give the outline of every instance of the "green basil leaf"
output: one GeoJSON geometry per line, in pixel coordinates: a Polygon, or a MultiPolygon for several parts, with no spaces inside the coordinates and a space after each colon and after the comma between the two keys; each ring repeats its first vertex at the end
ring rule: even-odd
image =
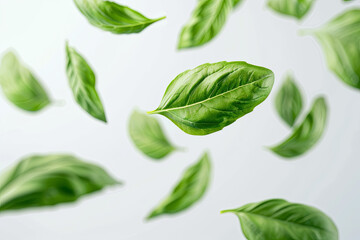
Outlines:
{"type": "Polygon", "coordinates": [[[299,89],[295,83],[293,77],[289,75],[284,82],[281,87],[275,99],[275,103],[276,109],[281,118],[290,126],[293,126],[302,109],[302,97],[301,93],[299,89]]]}
{"type": "Polygon", "coordinates": [[[360,15],[360,10],[358,7],[357,9],[349,10],[334,19],[324,26],[319,29],[310,32],[318,39],[326,56],[328,66],[342,81],[351,86],[360,89],[360,15]]]}
{"type": "Polygon", "coordinates": [[[136,147],[142,152],[149,157],[155,159],[161,159],[177,149],[168,141],[157,119],[149,116],[140,112],[136,110],[130,115],[129,126],[129,133],[132,140],[136,147]]]}
{"type": "Polygon", "coordinates": [[[74,0],[75,4],[82,14],[86,17],[90,24],[103,30],[111,32],[115,34],[123,34],[138,33],[140,32],[150,25],[156,22],[165,18],[165,17],[160,18],[156,19],[150,19],[144,16],[140,13],[128,7],[110,1],[96,0],[74,0]]]}
{"type": "Polygon", "coordinates": [[[195,47],[203,45],[211,40],[219,33],[226,21],[228,15],[237,1],[231,0],[199,0],[196,8],[192,14],[191,18],[185,26],[184,26],[180,35],[178,46],[179,49],[195,47]]]}
{"type": "Polygon", "coordinates": [[[45,156],[37,155],[22,159],[21,161],[0,176],[0,211],[4,211],[28,208],[56,205],[62,203],[75,201],[84,195],[101,190],[105,187],[120,183],[110,176],[101,168],[97,166],[80,160],[72,156],[66,155],[47,155],[45,156]]]}
{"type": "Polygon", "coordinates": [[[270,148],[273,152],[281,156],[286,158],[290,158],[298,156],[303,154],[314,146],[318,141],[321,137],[324,131],[326,125],[327,113],[327,106],[324,97],[319,97],[314,102],[311,110],[301,124],[301,125],[295,128],[291,136],[280,144],[274,147],[270,148]]]}
{"type": "Polygon", "coordinates": [[[321,211],[313,207],[301,204],[291,203],[281,199],[272,199],[260,202],[248,204],[236,209],[222,211],[222,213],[230,212],[235,214],[239,219],[243,233],[248,240],[303,240],[338,240],[338,232],[335,224],[328,216],[321,211]]]}
{"type": "Polygon", "coordinates": [[[102,121],[106,122],[106,118],[103,107],[102,103],[95,88],[96,81],[95,79],[95,75],[91,68],[86,61],[75,49],[70,47],[66,43],[66,70],[70,86],[72,90],[75,99],[78,104],[87,112],[93,117],[102,121]]]}
{"type": "Polygon", "coordinates": [[[302,19],[308,12],[312,6],[314,2],[314,0],[268,0],[267,5],[275,11],[281,14],[292,16],[298,19],[302,19]]]}
{"type": "Polygon", "coordinates": [[[168,118],[186,133],[194,135],[206,135],[218,131],[227,126],[246,114],[250,112],[258,105],[266,99],[272,88],[274,80],[274,76],[272,71],[268,69],[248,64],[245,62],[220,62],[218,63],[201,65],[194,69],[186,71],[177,76],[169,85],[158,108],[150,113],[160,114],[168,118]]]}
{"type": "Polygon", "coordinates": [[[16,55],[12,52],[8,52],[3,57],[0,69],[0,84],[4,93],[8,100],[18,107],[24,110],[32,112],[38,111],[42,109],[50,104],[50,100],[46,92],[34,75],[17,59],[16,55]]]}
{"type": "Polygon", "coordinates": [[[180,212],[188,208],[194,204],[202,198],[206,191],[208,187],[210,181],[211,169],[211,165],[209,157],[206,152],[197,163],[187,169],[184,174],[180,182],[176,186],[168,197],[159,205],[155,208],[147,218],[147,219],[151,219],[165,214],[175,214],[180,212]]]}

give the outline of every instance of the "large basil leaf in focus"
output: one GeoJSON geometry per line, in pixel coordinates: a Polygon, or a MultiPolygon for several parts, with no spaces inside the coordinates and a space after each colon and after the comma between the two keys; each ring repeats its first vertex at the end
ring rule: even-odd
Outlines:
{"type": "Polygon", "coordinates": [[[314,2],[314,0],[268,0],[267,5],[275,11],[281,14],[292,16],[298,19],[302,19],[308,12],[312,6],[314,2]]]}
{"type": "Polygon", "coordinates": [[[84,195],[100,190],[108,186],[118,184],[118,182],[111,177],[101,168],[97,166],[80,160],[72,156],[66,155],[49,155],[43,156],[37,155],[22,159],[19,163],[0,176],[0,211],[4,211],[11,210],[38,207],[54,205],[67,202],[73,202],[84,195]]]}
{"type": "Polygon", "coordinates": [[[251,65],[245,62],[221,62],[212,64],[204,64],[194,69],[186,71],[177,76],[169,85],[158,108],[150,113],[160,114],[168,118],[186,133],[194,135],[206,135],[218,131],[227,126],[246,114],[250,112],[258,105],[266,99],[272,88],[274,80],[274,76],[271,70],[261,67],[251,65]]]}
{"type": "Polygon", "coordinates": [[[360,9],[353,9],[345,12],[331,21],[327,24],[319,29],[310,32],[318,39],[318,40],[322,46],[324,52],[326,56],[328,66],[335,74],[347,84],[353,87],[360,89],[360,9]]]}
{"type": "Polygon", "coordinates": [[[129,126],[129,133],[131,138],[133,142],[140,151],[151,158],[156,159],[161,159],[177,149],[168,141],[157,119],[147,115],[136,110],[130,115],[129,126]]]}
{"type": "Polygon", "coordinates": [[[8,100],[18,107],[24,110],[32,112],[38,111],[42,109],[50,104],[50,100],[46,92],[34,75],[17,59],[16,55],[12,52],[8,52],[3,57],[0,69],[0,84],[4,93],[8,100]]]}
{"type": "Polygon", "coordinates": [[[234,0],[199,0],[196,8],[192,14],[191,18],[185,26],[184,26],[180,35],[178,46],[179,49],[195,47],[203,45],[211,40],[219,33],[226,21],[228,15],[231,11],[233,7],[239,3],[238,1],[234,0]]]}
{"type": "Polygon", "coordinates": [[[140,13],[128,7],[118,4],[114,2],[101,0],[74,0],[75,4],[82,14],[86,17],[90,24],[103,30],[111,32],[115,34],[123,34],[138,33],[140,32],[153,23],[166,18],[164,17],[156,19],[150,19],[144,16],[140,13]]]}
{"type": "Polygon", "coordinates": [[[222,211],[222,213],[230,212],[235,214],[240,220],[242,230],[245,236],[249,240],[304,240],[338,240],[338,231],[333,221],[325,214],[316,208],[304,205],[303,204],[291,203],[281,199],[273,199],[255,203],[251,203],[236,209],[222,211]]]}
{"type": "Polygon", "coordinates": [[[282,85],[275,99],[275,106],[277,111],[280,116],[289,126],[293,126],[302,109],[302,97],[301,93],[299,89],[295,83],[292,76],[288,75],[286,79],[282,85]]]}
{"type": "Polygon", "coordinates": [[[270,148],[273,152],[281,156],[286,158],[290,158],[298,156],[304,153],[313,147],[318,141],[321,137],[324,131],[326,125],[327,113],[327,106],[324,98],[319,96],[314,102],[311,110],[301,124],[301,125],[295,128],[291,136],[280,144],[274,147],[270,148]]]}
{"type": "Polygon", "coordinates": [[[66,70],[70,86],[72,90],[74,97],[76,101],[84,110],[97,119],[106,122],[106,118],[103,107],[102,103],[95,88],[96,81],[95,79],[95,75],[91,68],[86,61],[75,49],[70,47],[66,43],[66,70]]]}
{"type": "Polygon", "coordinates": [[[175,214],[184,210],[188,208],[201,199],[206,191],[208,187],[210,181],[211,173],[211,165],[209,157],[206,152],[197,163],[186,170],[180,182],[176,186],[168,197],[159,205],[155,208],[147,218],[147,219],[151,219],[165,214],[175,214]]]}

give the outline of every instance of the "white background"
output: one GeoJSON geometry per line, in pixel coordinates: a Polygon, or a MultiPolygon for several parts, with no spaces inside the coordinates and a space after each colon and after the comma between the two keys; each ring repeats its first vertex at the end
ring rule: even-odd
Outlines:
{"type": "Polygon", "coordinates": [[[281,198],[318,207],[330,216],[337,224],[341,239],[359,239],[360,206],[360,176],[359,172],[360,140],[360,92],[344,84],[328,70],[319,44],[310,36],[302,37],[298,35],[298,29],[318,27],[351,6],[359,5],[359,0],[346,4],[339,0],[317,0],[308,16],[301,22],[277,15],[265,7],[265,1],[246,1],[230,15],[226,25],[218,37],[204,47],[182,51],[176,50],[178,36],[196,4],[197,0],[138,0],[122,2],[152,18],[167,15],[166,19],[152,25],[139,34],[127,35],[114,35],[91,26],[76,8],[72,0],[0,0],[0,50],[3,54],[9,48],[15,49],[19,56],[36,74],[54,99],[60,102],[36,114],[30,114],[17,109],[0,94],[0,171],[9,167],[22,157],[36,153],[70,153],[101,165],[117,178],[126,182],[124,186],[111,188],[84,198],[76,203],[47,208],[0,213],[0,238],[4,240],[61,240],[66,239],[147,240],[220,239],[233,240],[244,239],[237,218],[231,214],[219,215],[220,210],[238,207],[244,204],[272,198],[281,198]],[[272,69],[277,77],[273,91],[267,100],[252,112],[220,132],[203,137],[187,135],[165,118],[158,117],[170,140],[176,145],[187,148],[187,152],[176,152],[160,163],[150,160],[136,150],[128,137],[127,128],[128,116],[135,107],[144,110],[153,110],[159,104],[166,87],[175,76],[183,71],[207,62],[223,61],[242,60],[272,69]],[[330,109],[326,132],[316,147],[303,156],[290,161],[281,159],[264,148],[282,141],[291,131],[274,112],[274,96],[288,70],[293,72],[306,97],[305,111],[309,110],[312,101],[319,95],[325,95],[330,109]],[[202,200],[187,211],[172,217],[163,217],[147,223],[143,219],[155,205],[166,196],[188,166],[197,160],[206,148],[210,152],[213,164],[213,177],[210,189],[202,200]],[[97,85],[108,119],[108,125],[93,119],[74,102],[65,74],[65,39],[85,57],[97,74],[97,85]]]}

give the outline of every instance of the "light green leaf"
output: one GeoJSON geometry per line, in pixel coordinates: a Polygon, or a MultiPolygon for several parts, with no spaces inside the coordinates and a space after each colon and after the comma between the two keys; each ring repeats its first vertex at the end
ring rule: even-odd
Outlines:
{"type": "Polygon", "coordinates": [[[285,80],[280,89],[275,99],[275,103],[276,109],[279,115],[289,126],[293,126],[302,109],[302,97],[301,93],[299,89],[295,83],[293,78],[290,74],[285,80]]]}
{"type": "Polygon", "coordinates": [[[191,18],[185,26],[184,26],[180,35],[178,46],[179,49],[195,47],[203,45],[213,39],[220,31],[224,25],[226,21],[228,15],[234,7],[238,2],[233,0],[199,0],[196,8],[192,14],[191,18]]]}
{"type": "Polygon", "coordinates": [[[271,70],[241,62],[220,62],[218,63],[201,65],[194,69],[186,71],[177,76],[169,85],[158,108],[150,113],[160,114],[168,118],[186,133],[194,135],[206,135],[218,131],[227,126],[246,114],[250,112],[258,105],[266,99],[272,88],[274,80],[274,76],[271,70]]]}
{"type": "Polygon", "coordinates": [[[82,14],[86,17],[90,24],[103,30],[111,32],[115,34],[123,34],[138,33],[140,32],[153,23],[154,23],[165,18],[165,17],[154,19],[150,19],[144,16],[140,13],[128,7],[118,4],[114,2],[101,0],[74,0],[75,4],[82,14]]]}
{"type": "Polygon", "coordinates": [[[95,88],[96,81],[95,79],[95,75],[91,68],[86,61],[75,49],[70,47],[66,43],[66,70],[70,86],[72,90],[75,99],[78,104],[87,112],[92,116],[102,121],[106,122],[106,118],[103,107],[102,103],[95,88]]]}
{"type": "Polygon", "coordinates": [[[197,202],[202,198],[206,191],[208,187],[210,181],[211,171],[211,165],[209,157],[206,152],[197,163],[186,170],[180,182],[176,186],[168,197],[159,205],[155,208],[147,218],[147,219],[151,219],[165,214],[175,214],[180,212],[188,208],[197,202]]]}
{"type": "Polygon", "coordinates": [[[330,69],[343,81],[350,86],[360,89],[360,15],[360,9],[349,10],[343,13],[319,29],[310,31],[318,40],[322,46],[324,52],[326,56],[327,63],[330,69]]]}
{"type": "Polygon", "coordinates": [[[4,211],[29,208],[56,205],[62,203],[75,201],[84,195],[103,189],[105,187],[119,183],[111,177],[101,168],[92,164],[84,162],[72,156],[66,155],[48,155],[44,156],[36,155],[22,159],[22,160],[0,176],[0,211],[4,211]]]}
{"type": "Polygon", "coordinates": [[[273,199],[260,202],[248,204],[236,209],[222,211],[222,213],[230,212],[235,214],[239,219],[243,233],[248,240],[321,240],[338,240],[338,232],[334,223],[329,217],[319,210],[313,207],[295,203],[291,203],[281,199],[273,199]]]}
{"type": "Polygon", "coordinates": [[[133,142],[140,151],[151,158],[156,159],[161,159],[177,149],[168,141],[157,119],[147,115],[136,110],[130,115],[129,126],[129,133],[131,138],[133,142]]]}
{"type": "Polygon", "coordinates": [[[314,146],[318,141],[321,137],[324,131],[326,125],[327,113],[327,106],[324,98],[319,96],[314,102],[311,110],[303,121],[299,126],[295,128],[291,136],[280,144],[274,147],[270,148],[273,152],[281,156],[286,158],[290,158],[298,156],[303,154],[314,146]]]}
{"type": "Polygon", "coordinates": [[[34,75],[17,59],[16,55],[12,52],[8,52],[3,57],[0,69],[0,84],[5,95],[13,104],[20,108],[24,110],[33,112],[38,111],[42,109],[50,104],[50,100],[46,92],[34,75]]]}
{"type": "Polygon", "coordinates": [[[311,8],[313,4],[316,1],[312,0],[268,0],[267,5],[275,11],[281,14],[292,16],[298,19],[302,19],[308,12],[311,8]]]}

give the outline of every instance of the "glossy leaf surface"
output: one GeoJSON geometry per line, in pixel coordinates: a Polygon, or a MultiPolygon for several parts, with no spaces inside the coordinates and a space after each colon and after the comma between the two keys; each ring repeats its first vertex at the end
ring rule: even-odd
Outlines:
{"type": "Polygon", "coordinates": [[[118,4],[114,2],[101,0],[74,0],[75,4],[82,14],[86,17],[90,24],[103,30],[111,32],[115,34],[123,34],[138,33],[140,32],[150,25],[160,20],[166,18],[164,17],[156,19],[150,19],[146,17],[140,13],[128,7],[118,4]]]}
{"type": "Polygon", "coordinates": [[[175,214],[180,212],[188,208],[197,202],[202,198],[206,191],[208,187],[210,181],[211,173],[211,167],[210,158],[206,152],[197,163],[186,170],[182,178],[173,190],[170,195],[155,208],[147,218],[147,219],[151,219],[165,214],[175,214]]]}
{"type": "Polygon", "coordinates": [[[258,105],[266,99],[272,88],[274,80],[274,76],[271,70],[241,62],[221,62],[212,64],[204,64],[194,69],[186,71],[177,76],[169,85],[158,108],[150,113],[160,114],[168,118],[186,133],[194,135],[206,135],[218,131],[227,126],[246,114],[250,112],[258,105]]]}
{"type": "Polygon", "coordinates": [[[281,199],[273,199],[260,202],[248,204],[236,209],[222,211],[222,213],[229,212],[234,213],[240,220],[242,230],[245,236],[249,240],[304,240],[338,240],[338,231],[333,221],[325,214],[316,208],[301,204],[291,203],[281,199]]]}

